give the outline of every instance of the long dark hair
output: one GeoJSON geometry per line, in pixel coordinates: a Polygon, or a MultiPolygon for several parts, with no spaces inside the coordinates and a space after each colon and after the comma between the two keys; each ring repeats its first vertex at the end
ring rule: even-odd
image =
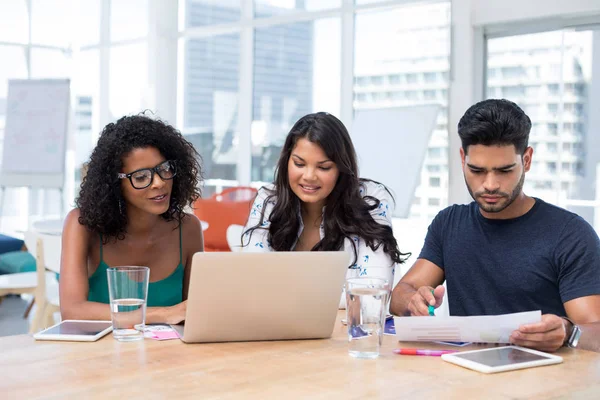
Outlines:
{"type": "Polygon", "coordinates": [[[167,159],[175,162],[177,174],[174,178],[169,209],[160,216],[166,221],[182,220],[185,206],[192,204],[201,195],[198,184],[201,177],[200,156],[191,144],[173,127],[162,121],[142,115],[121,117],[118,121],[106,125],[90,158],[87,173],[81,184],[79,196],[76,200],[76,205],[80,210],[79,223],[85,226],[91,231],[101,234],[104,242],[108,242],[109,238],[124,239],[128,221],[124,206],[120,180],[117,176],[123,165],[123,157],[135,149],[154,147],[167,159]]]}
{"type": "Polygon", "coordinates": [[[400,252],[391,227],[377,222],[372,218],[370,211],[377,209],[381,201],[371,196],[361,196],[360,185],[369,180],[359,178],[356,153],[349,134],[342,122],[333,115],[323,112],[303,116],[292,128],[287,137],[278,161],[274,179],[275,189],[269,191],[264,203],[259,223],[245,231],[250,234],[257,229],[269,229],[268,239],[272,248],[277,251],[290,251],[296,242],[301,220],[296,216],[301,202],[291,189],[288,174],[288,163],[293,149],[299,139],[304,138],[320,146],[330,160],[335,163],[339,171],[339,176],[334,188],[328,197],[323,217],[324,223],[324,238],[313,247],[311,251],[336,251],[343,248],[344,239],[349,238],[354,248],[354,260],[352,265],[356,264],[358,255],[356,244],[352,238],[356,236],[363,240],[374,252],[381,246],[395,264],[404,262],[406,254],[400,252]],[[270,227],[261,227],[264,221],[266,205],[273,198],[277,199],[270,215],[270,227]]]}

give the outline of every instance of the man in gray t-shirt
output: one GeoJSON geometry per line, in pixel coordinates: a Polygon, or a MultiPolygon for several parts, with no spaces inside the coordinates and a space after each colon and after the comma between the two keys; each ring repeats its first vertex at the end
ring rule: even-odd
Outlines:
{"type": "Polygon", "coordinates": [[[543,314],[541,323],[522,326],[511,335],[511,343],[552,352],[564,345],[600,351],[600,241],[591,226],[578,216],[523,193],[524,178],[531,165],[533,149],[527,145],[531,122],[525,113],[515,104],[506,100],[486,100],[471,107],[460,120],[458,130],[462,142],[461,157],[465,182],[474,202],[468,205],[454,205],[440,212],[430,225],[420,257],[394,289],[390,309],[396,315],[428,315],[428,306],[440,307],[444,294],[442,283],[446,281],[449,293],[449,307],[451,315],[491,315],[541,309],[543,314]]]}

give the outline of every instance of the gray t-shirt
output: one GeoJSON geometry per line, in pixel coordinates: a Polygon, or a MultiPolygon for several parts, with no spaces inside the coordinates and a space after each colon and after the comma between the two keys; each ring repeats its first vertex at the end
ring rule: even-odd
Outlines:
{"type": "Polygon", "coordinates": [[[531,210],[521,217],[507,220],[492,220],[482,216],[476,203],[450,206],[438,214],[429,227],[424,246],[419,257],[430,261],[444,270],[447,285],[450,314],[455,316],[490,315],[536,310],[561,316],[567,316],[563,303],[581,297],[600,294],[600,240],[591,226],[577,215],[536,198],[536,202],[531,210]]]}

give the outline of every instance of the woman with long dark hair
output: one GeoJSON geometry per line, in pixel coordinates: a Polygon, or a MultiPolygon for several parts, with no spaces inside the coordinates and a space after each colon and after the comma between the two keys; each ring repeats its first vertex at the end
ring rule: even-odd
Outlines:
{"type": "Polygon", "coordinates": [[[147,303],[146,322],[178,323],[184,319],[192,256],[203,249],[203,238],[200,222],[194,215],[184,212],[184,207],[190,205],[199,197],[198,182],[200,175],[199,155],[190,143],[173,127],[163,122],[140,115],[124,117],[105,127],[91,156],[86,175],[82,182],[76,208],[67,215],[63,231],[60,285],[60,303],[62,319],[111,320],[106,269],[110,266],[138,265],[150,267],[150,276],[147,303]]]}
{"type": "Polygon", "coordinates": [[[321,112],[303,116],[292,128],[285,141],[277,166],[273,185],[261,188],[254,203],[242,237],[243,251],[333,251],[346,249],[351,255],[350,269],[360,269],[360,276],[369,275],[369,266],[377,266],[372,270],[379,274],[388,267],[393,278],[394,265],[404,262],[406,254],[401,253],[392,232],[392,223],[393,198],[385,186],[379,183],[359,177],[356,153],[349,135],[343,123],[331,114],[321,112]]]}

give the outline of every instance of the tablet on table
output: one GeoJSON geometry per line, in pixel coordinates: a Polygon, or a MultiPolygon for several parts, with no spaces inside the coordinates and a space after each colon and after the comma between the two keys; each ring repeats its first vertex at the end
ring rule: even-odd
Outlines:
{"type": "Polygon", "coordinates": [[[95,341],[99,339],[112,331],[112,321],[106,321],[72,320],[65,320],[51,327],[41,331],[32,336],[37,340],[51,340],[74,341],[95,341]]]}
{"type": "Polygon", "coordinates": [[[514,346],[501,347],[469,351],[441,355],[443,360],[467,368],[486,373],[493,373],[560,363],[563,361],[562,357],[531,349],[514,346]]]}

